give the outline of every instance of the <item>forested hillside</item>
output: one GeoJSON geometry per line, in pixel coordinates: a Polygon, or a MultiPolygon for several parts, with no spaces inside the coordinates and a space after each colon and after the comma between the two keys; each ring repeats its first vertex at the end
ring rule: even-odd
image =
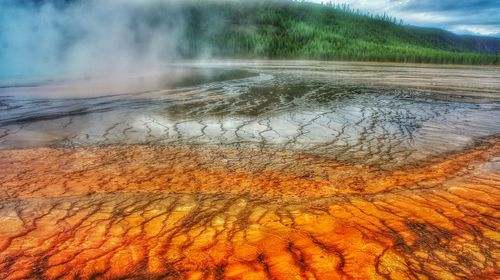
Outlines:
{"type": "MultiPolygon", "coordinates": [[[[184,58],[198,58],[202,57],[221,58],[256,58],[346,60],[468,64],[500,64],[500,38],[457,35],[443,30],[417,27],[404,24],[402,20],[393,18],[388,15],[375,15],[363,14],[344,5],[320,4],[287,0],[259,0],[247,1],[227,0],[223,1],[211,0],[197,0],[169,1],[153,1],[147,5],[140,5],[134,13],[130,31],[139,43],[149,39],[145,30],[166,28],[171,31],[173,27],[179,31],[175,38],[177,53],[184,58]]],[[[71,6],[86,1],[76,0],[22,0],[40,6],[49,2],[58,9],[65,9],[71,6]]],[[[71,42],[71,34],[66,41],[71,42]]]]}
{"type": "Polygon", "coordinates": [[[251,57],[321,59],[412,62],[469,64],[499,64],[500,39],[470,36],[461,36],[441,30],[408,26],[387,16],[368,16],[359,14],[346,8],[341,8],[303,2],[279,1],[269,1],[240,3],[205,2],[200,1],[183,4],[187,20],[186,40],[191,44],[183,50],[186,55],[204,53],[202,48],[207,48],[212,55],[226,57],[251,57]]]}

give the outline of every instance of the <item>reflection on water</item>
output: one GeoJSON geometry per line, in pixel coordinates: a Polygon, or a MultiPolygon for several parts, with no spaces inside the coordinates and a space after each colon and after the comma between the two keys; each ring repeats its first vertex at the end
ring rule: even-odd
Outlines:
{"type": "Polygon", "coordinates": [[[243,63],[230,64],[213,63],[200,65],[197,70],[191,65],[173,68],[172,73],[139,78],[140,87],[136,80],[114,79],[110,81],[74,81],[63,87],[50,83],[32,87],[4,88],[0,97],[1,110],[0,115],[1,148],[10,148],[51,145],[60,146],[81,146],[124,143],[178,143],[247,146],[283,150],[300,150],[309,154],[325,155],[338,160],[359,162],[382,167],[392,167],[416,162],[470,145],[475,138],[498,134],[500,130],[500,85],[497,68],[435,68],[323,63],[299,64],[281,62],[243,63]],[[95,97],[73,97],[74,88],[82,88],[95,97]],[[466,92],[467,87],[457,90],[457,84],[466,84],[470,87],[479,84],[472,91],[466,92]],[[124,83],[120,88],[114,85],[120,82],[124,83]],[[107,95],[112,87],[115,94],[107,95]]]}

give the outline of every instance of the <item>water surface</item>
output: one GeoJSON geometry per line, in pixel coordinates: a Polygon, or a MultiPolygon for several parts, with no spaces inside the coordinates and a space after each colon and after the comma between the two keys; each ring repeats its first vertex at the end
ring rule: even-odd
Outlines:
{"type": "Polygon", "coordinates": [[[451,66],[422,66],[416,65],[303,62],[230,61],[222,62],[188,63],[167,67],[161,72],[137,76],[37,83],[0,89],[0,148],[11,148],[41,146],[81,146],[126,143],[150,143],[159,144],[178,143],[247,146],[284,150],[300,150],[309,154],[325,155],[340,160],[359,162],[384,167],[412,164],[424,159],[457,150],[473,143],[475,139],[498,134],[500,130],[500,72],[499,68],[451,66]]]}
{"type": "Polygon", "coordinates": [[[2,83],[0,93],[0,279],[499,279],[500,123],[500,68],[485,67],[277,61],[207,61],[169,65],[160,71],[131,75],[65,80],[2,83]]]}

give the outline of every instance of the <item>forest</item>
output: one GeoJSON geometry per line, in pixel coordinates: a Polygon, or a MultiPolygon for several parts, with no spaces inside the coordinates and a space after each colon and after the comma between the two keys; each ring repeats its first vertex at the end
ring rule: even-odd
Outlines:
{"type": "MultiPolygon", "coordinates": [[[[129,31],[136,40],[132,43],[140,45],[160,37],[172,37],[175,47],[176,57],[187,58],[242,58],[335,60],[453,64],[482,64],[495,65],[500,64],[500,38],[465,35],[459,35],[440,29],[419,27],[406,24],[403,19],[398,19],[386,14],[378,15],[355,10],[344,4],[333,4],[329,2],[318,4],[305,1],[281,0],[253,0],[249,1],[227,0],[186,0],[182,1],[153,1],[146,5],[137,5],[131,17],[129,31]],[[169,30],[161,36],[148,30],[169,30]],[[173,29],[176,36],[171,35],[173,29]]],[[[49,4],[62,11],[78,5],[93,3],[80,0],[24,0],[15,4],[34,5],[40,7],[49,4]]],[[[65,39],[60,45],[70,45],[79,34],[66,34],[65,39]]],[[[57,27],[57,32],[64,31],[68,26],[57,27]]]]}
{"type": "Polygon", "coordinates": [[[317,4],[306,2],[276,0],[270,1],[228,2],[208,1],[185,1],[179,8],[186,19],[185,42],[180,48],[183,55],[190,57],[208,54],[217,57],[336,60],[460,64],[500,64],[500,38],[494,38],[458,35],[442,30],[405,25],[402,20],[385,15],[376,15],[364,14],[345,5],[317,4]]]}

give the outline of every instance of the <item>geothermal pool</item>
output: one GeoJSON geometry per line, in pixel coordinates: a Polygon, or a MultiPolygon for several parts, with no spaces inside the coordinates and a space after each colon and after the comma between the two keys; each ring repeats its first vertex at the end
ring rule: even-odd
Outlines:
{"type": "Polygon", "coordinates": [[[261,61],[209,61],[168,65],[160,71],[115,77],[34,81],[11,81],[0,84],[0,279],[48,278],[229,279],[494,279],[499,276],[500,244],[500,68],[360,63],[261,61]]]}

